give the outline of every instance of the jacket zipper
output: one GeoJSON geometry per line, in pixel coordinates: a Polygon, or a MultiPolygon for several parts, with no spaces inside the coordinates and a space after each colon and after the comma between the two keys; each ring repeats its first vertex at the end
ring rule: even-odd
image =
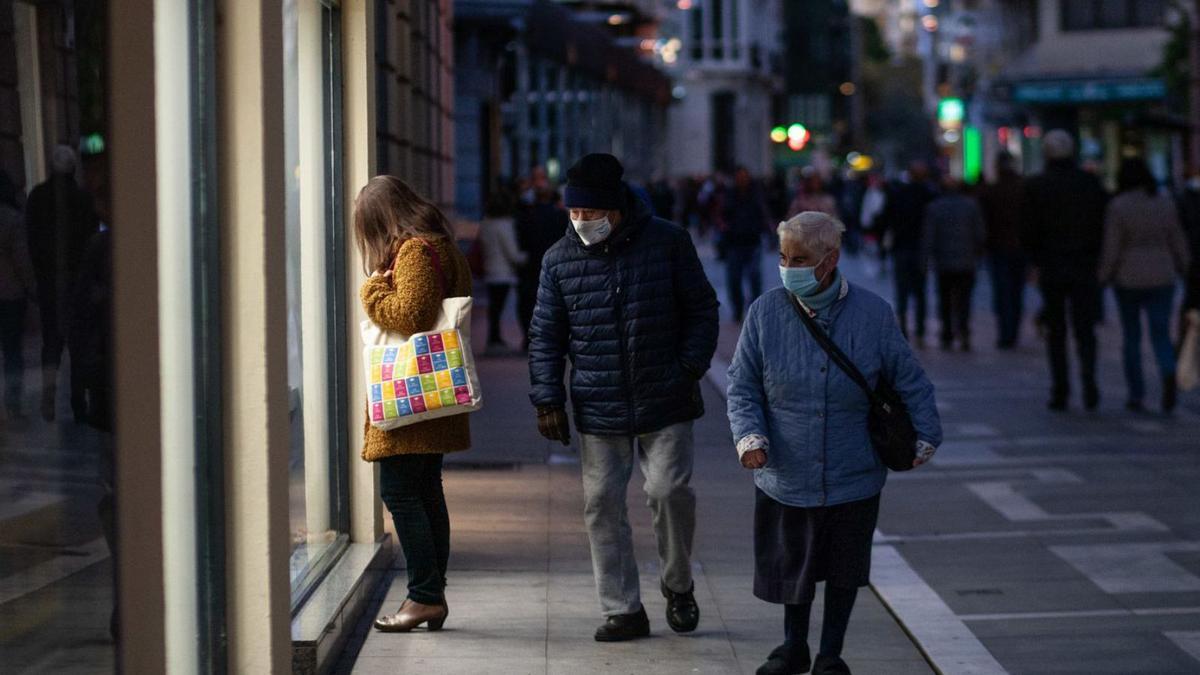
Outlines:
{"type": "MultiPolygon", "coordinates": [[[[623,306],[623,292],[619,260],[611,259],[616,279],[614,308],[619,341],[619,355],[627,406],[629,411],[629,432],[631,436],[636,434],[636,411],[632,389],[632,385],[626,341],[623,306]]],[[[605,247],[605,253],[609,254],[609,247],[605,247]]]]}

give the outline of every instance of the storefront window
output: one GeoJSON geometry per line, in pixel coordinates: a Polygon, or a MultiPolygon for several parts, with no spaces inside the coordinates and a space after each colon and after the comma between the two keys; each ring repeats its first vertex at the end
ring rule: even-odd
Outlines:
{"type": "Polygon", "coordinates": [[[342,237],[339,138],[335,132],[340,129],[338,14],[336,6],[315,0],[286,0],[283,4],[287,190],[286,231],[288,379],[291,444],[289,487],[292,546],[291,578],[295,610],[346,545],[346,457],[342,447],[344,412],[338,405],[343,378],[341,368],[345,353],[337,318],[344,286],[337,264],[340,259],[336,242],[342,237]]]}

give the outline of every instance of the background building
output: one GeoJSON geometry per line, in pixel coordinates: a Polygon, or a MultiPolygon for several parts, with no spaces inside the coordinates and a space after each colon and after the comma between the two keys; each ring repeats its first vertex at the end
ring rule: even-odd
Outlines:
{"type": "Polygon", "coordinates": [[[774,100],[782,85],[782,4],[777,0],[685,0],[668,4],[671,32],[664,35],[679,40],[679,48],[669,68],[675,79],[675,104],[670,108],[668,162],[672,176],[701,175],[728,170],[743,164],[756,175],[766,175],[773,167],[770,133],[773,126],[774,100]]]}
{"type": "Polygon", "coordinates": [[[634,50],[639,40],[632,37],[633,26],[654,23],[632,2],[614,8],[578,10],[543,0],[457,0],[455,34],[456,143],[464,150],[457,156],[458,207],[463,216],[480,216],[487,193],[501,181],[527,175],[533,165],[545,166],[552,181],[565,180],[565,170],[578,158],[590,152],[610,152],[621,157],[630,180],[646,180],[666,160],[665,122],[670,90],[667,78],[634,50]]]}

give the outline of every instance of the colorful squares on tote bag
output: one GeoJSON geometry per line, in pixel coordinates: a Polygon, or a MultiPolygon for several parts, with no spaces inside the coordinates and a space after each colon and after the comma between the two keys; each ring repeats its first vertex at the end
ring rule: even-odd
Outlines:
{"type": "Polygon", "coordinates": [[[427,410],[424,398],[422,395],[415,395],[409,399],[413,413],[417,414],[426,412],[427,410]]]}
{"type": "Polygon", "coordinates": [[[434,370],[431,357],[428,354],[417,357],[419,373],[424,374],[430,373],[434,370]]]}
{"type": "Polygon", "coordinates": [[[380,422],[384,420],[384,410],[382,402],[372,403],[372,420],[376,422],[380,422]]]}
{"type": "Polygon", "coordinates": [[[383,400],[382,391],[382,384],[373,384],[371,387],[371,392],[370,396],[372,402],[379,402],[383,400]]]}
{"type": "Polygon", "coordinates": [[[444,389],[439,392],[441,399],[441,404],[446,407],[454,406],[456,402],[455,392],[451,389],[444,389]]]}
{"type": "Polygon", "coordinates": [[[413,414],[412,408],[408,399],[400,399],[395,402],[399,416],[409,416],[413,414]]]}
{"type": "Polygon", "coordinates": [[[427,393],[424,396],[426,409],[431,411],[439,409],[442,407],[441,398],[437,392],[427,393]]]}
{"type": "Polygon", "coordinates": [[[469,405],[471,401],[470,389],[466,386],[457,386],[454,390],[455,399],[459,405],[469,405]]]}
{"type": "Polygon", "coordinates": [[[417,396],[422,393],[421,380],[417,375],[406,379],[405,384],[409,396],[417,396]]]}
{"type": "Polygon", "coordinates": [[[401,399],[407,398],[408,393],[406,384],[404,380],[397,379],[392,384],[393,388],[394,398],[401,399]]]}
{"type": "Polygon", "coordinates": [[[435,371],[445,371],[449,369],[447,354],[443,353],[434,353],[432,356],[433,367],[435,371]]]}
{"type": "Polygon", "coordinates": [[[384,351],[383,363],[392,364],[396,363],[399,352],[399,348],[395,347],[389,347],[384,351]]]}
{"type": "Polygon", "coordinates": [[[441,334],[431,334],[428,339],[431,353],[445,352],[444,340],[441,334]]]}
{"type": "Polygon", "coordinates": [[[436,377],[433,373],[428,374],[424,374],[420,376],[421,387],[421,391],[425,393],[435,392],[438,388],[436,377]]]}
{"type": "Polygon", "coordinates": [[[430,352],[428,336],[419,336],[411,339],[411,343],[417,356],[428,354],[430,352]]]}
{"type": "Polygon", "coordinates": [[[408,377],[415,376],[420,374],[419,365],[416,357],[411,357],[406,361],[405,376],[408,377]]]}
{"type": "Polygon", "coordinates": [[[447,351],[446,355],[449,368],[457,368],[463,366],[463,358],[462,351],[458,349],[454,349],[447,351]]]}
{"type": "Polygon", "coordinates": [[[396,402],[393,400],[383,401],[384,419],[393,419],[398,417],[396,402]]]}
{"type": "Polygon", "coordinates": [[[373,365],[371,370],[370,377],[370,381],[373,383],[378,383],[382,381],[381,366],[379,365],[373,365]]]}
{"type": "Polygon", "coordinates": [[[384,363],[381,367],[381,381],[390,381],[394,379],[394,364],[390,363],[384,363]]]}
{"type": "Polygon", "coordinates": [[[453,389],[453,382],[449,371],[445,370],[442,370],[435,373],[438,390],[446,390],[453,389]]]}
{"type": "Polygon", "coordinates": [[[371,365],[378,365],[382,362],[383,350],[378,348],[374,348],[371,352],[371,365]]]}
{"type": "Polygon", "coordinates": [[[460,367],[459,368],[455,368],[450,372],[452,383],[455,387],[467,386],[467,376],[464,368],[460,367]]]}
{"type": "Polygon", "coordinates": [[[446,331],[441,334],[441,336],[445,351],[447,351],[460,348],[459,333],[456,331],[446,331]]]}

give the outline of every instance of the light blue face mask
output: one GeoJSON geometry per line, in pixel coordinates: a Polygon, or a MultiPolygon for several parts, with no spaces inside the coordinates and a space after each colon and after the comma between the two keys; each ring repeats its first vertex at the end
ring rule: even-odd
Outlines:
{"type": "MultiPolygon", "coordinates": [[[[780,266],[780,273],[783,286],[789,291],[800,297],[808,297],[817,293],[822,282],[815,274],[816,266],[794,267],[780,266]]],[[[825,259],[822,258],[818,265],[825,259]]]]}

